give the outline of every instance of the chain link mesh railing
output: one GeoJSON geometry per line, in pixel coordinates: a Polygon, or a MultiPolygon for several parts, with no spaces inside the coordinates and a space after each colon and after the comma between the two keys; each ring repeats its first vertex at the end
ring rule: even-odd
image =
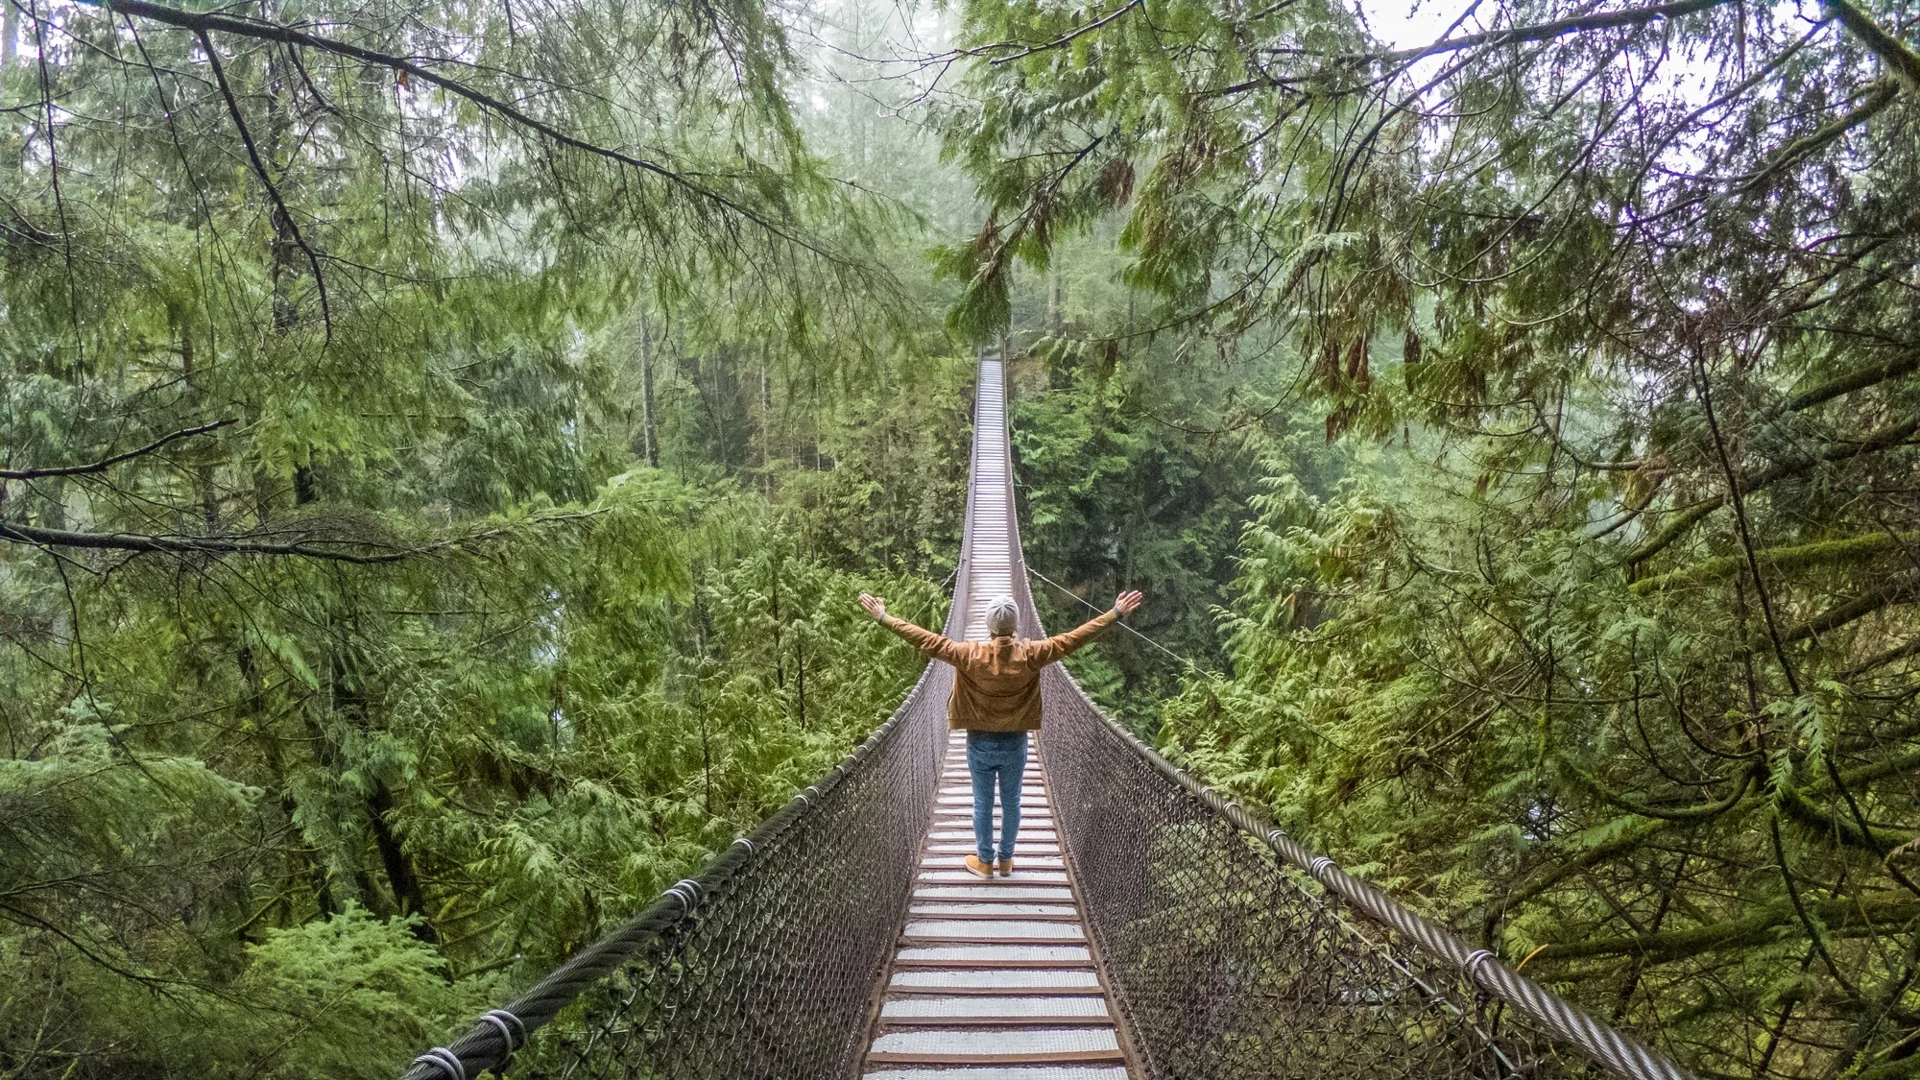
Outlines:
{"type": "Polygon", "coordinates": [[[1415,916],[1378,893],[1371,907],[1354,902],[1370,889],[1153,756],[1091,704],[1066,674],[1054,668],[1042,683],[1047,719],[1043,734],[1055,811],[1086,909],[1085,915],[1147,1077],[1190,1080],[1266,1077],[1549,1077],[1590,1072],[1589,1058],[1639,1080],[1681,1080],[1680,1070],[1424,920],[1395,927],[1415,916]]]}
{"type": "MultiPolygon", "coordinates": [[[[945,718],[953,671],[932,663],[894,714],[825,777],[620,929],[585,949],[508,1005],[485,1014],[461,1039],[417,1058],[402,1080],[475,1080],[484,1072],[526,1078],[660,1080],[842,1080],[856,1072],[887,961],[905,922],[922,837],[930,823],[946,737],[945,718]]],[[[961,637],[970,587],[974,502],[970,484],[965,529],[945,633],[961,637]]]]}
{"type": "Polygon", "coordinates": [[[879,979],[904,919],[919,843],[932,811],[950,670],[938,665],[929,670],[894,716],[829,775],[623,928],[587,949],[505,1008],[488,1013],[465,1037],[416,1061],[406,1080],[472,1080],[488,1067],[515,1077],[842,1080],[853,1073],[879,979]],[[500,1064],[544,1025],[507,1070],[500,1064]]]}
{"type": "MultiPolygon", "coordinates": [[[[1172,766],[1098,709],[1059,664],[1043,673],[1044,745],[1050,791],[1066,857],[1075,872],[1085,920],[1147,1080],[1318,1080],[1324,1078],[1553,1077],[1593,1073],[1596,1065],[1634,1080],[1692,1080],[1677,1065],[1542,988],[1297,843],[1280,830],[1172,766]]],[[[1025,636],[1042,636],[1013,518],[1014,584],[1025,636]]]]}

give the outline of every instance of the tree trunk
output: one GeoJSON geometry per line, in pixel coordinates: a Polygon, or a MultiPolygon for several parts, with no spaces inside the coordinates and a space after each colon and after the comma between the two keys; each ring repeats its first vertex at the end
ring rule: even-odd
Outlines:
{"type": "Polygon", "coordinates": [[[767,356],[763,347],[761,354],[760,393],[760,403],[762,418],[761,450],[763,482],[764,491],[770,499],[772,495],[772,476],[770,466],[771,436],[771,418],[772,406],[767,356]]]}
{"type": "Polygon", "coordinates": [[[426,916],[423,890],[416,871],[386,819],[393,805],[391,792],[384,783],[378,783],[368,798],[369,825],[397,907],[401,914],[420,916],[412,931],[417,938],[430,943],[438,942],[437,933],[426,916]]]}
{"type": "Polygon", "coordinates": [[[640,351],[642,382],[642,426],[643,458],[649,466],[657,468],[659,464],[659,453],[655,414],[653,355],[650,323],[645,314],[640,317],[641,344],[640,351]]]}

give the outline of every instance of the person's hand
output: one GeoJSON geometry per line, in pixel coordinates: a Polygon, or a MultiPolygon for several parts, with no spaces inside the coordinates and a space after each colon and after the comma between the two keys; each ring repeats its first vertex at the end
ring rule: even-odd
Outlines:
{"type": "Polygon", "coordinates": [[[1123,616],[1130,614],[1139,607],[1143,599],[1143,593],[1137,590],[1120,593],[1114,601],[1114,610],[1123,616]]]}
{"type": "Polygon", "coordinates": [[[866,612],[877,621],[883,621],[887,614],[884,599],[867,593],[862,593],[859,597],[859,602],[866,612]]]}

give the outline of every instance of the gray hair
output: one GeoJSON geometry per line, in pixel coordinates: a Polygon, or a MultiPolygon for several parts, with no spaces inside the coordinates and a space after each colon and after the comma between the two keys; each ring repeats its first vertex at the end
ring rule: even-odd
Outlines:
{"type": "Polygon", "coordinates": [[[1016,632],[1018,624],[1018,608],[1013,598],[1007,594],[992,599],[987,606],[985,620],[988,633],[992,636],[1010,636],[1016,632]]]}

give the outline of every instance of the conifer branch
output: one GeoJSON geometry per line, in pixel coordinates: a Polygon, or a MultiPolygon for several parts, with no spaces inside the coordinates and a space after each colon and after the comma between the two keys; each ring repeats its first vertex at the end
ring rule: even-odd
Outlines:
{"type": "MultiPolygon", "coordinates": [[[[230,536],[201,536],[135,533],[93,533],[50,528],[0,520],[0,540],[46,547],[171,554],[292,556],[360,564],[380,564],[398,562],[410,556],[413,552],[358,553],[317,546],[315,541],[277,542],[230,536]]],[[[365,548],[377,546],[363,541],[340,541],[365,548]]]]}
{"type": "Polygon", "coordinates": [[[846,258],[794,233],[748,206],[673,169],[653,161],[574,136],[532,116],[508,101],[436,72],[409,59],[274,23],[219,14],[189,12],[147,0],[82,0],[119,14],[133,16],[202,34],[219,32],[313,49],[406,74],[462,98],[558,144],[651,174],[725,211],[742,217],[769,233],[837,263],[847,263],[846,258]]]}
{"type": "Polygon", "coordinates": [[[226,75],[209,32],[201,30],[196,32],[229,113],[248,155],[251,166],[274,204],[278,220],[284,222],[293,241],[305,255],[313,273],[322,315],[326,343],[332,344],[332,317],[325,279],[318,256],[305,238],[263,160],[226,75]]]}
{"type": "Polygon", "coordinates": [[[0,469],[0,480],[28,480],[96,474],[107,471],[113,465],[153,453],[175,441],[207,433],[237,423],[236,419],[228,418],[212,423],[175,431],[139,448],[105,458],[85,465],[28,469],[0,469]]]}

